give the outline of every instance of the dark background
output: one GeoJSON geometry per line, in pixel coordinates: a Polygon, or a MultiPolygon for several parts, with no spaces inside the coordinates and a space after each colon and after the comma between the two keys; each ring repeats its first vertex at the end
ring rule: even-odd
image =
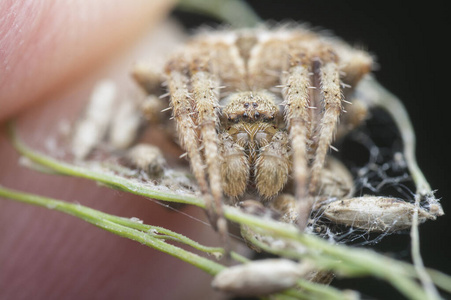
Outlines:
{"type": "MultiPolygon", "coordinates": [[[[450,198],[451,192],[449,177],[450,172],[448,139],[451,126],[445,122],[451,120],[448,104],[448,88],[451,84],[446,82],[449,76],[445,71],[448,64],[448,47],[443,44],[446,40],[444,8],[432,2],[419,2],[406,5],[388,5],[378,2],[363,3],[356,1],[290,1],[248,0],[250,4],[263,20],[293,20],[328,29],[351,44],[363,45],[368,51],[375,55],[379,67],[374,73],[379,82],[403,101],[412,120],[417,136],[417,160],[432,188],[437,190],[436,196],[441,199],[446,215],[433,222],[428,222],[420,226],[421,251],[426,266],[451,274],[451,257],[449,247],[451,236],[450,198]]],[[[333,285],[343,288],[351,288],[359,290],[368,299],[403,299],[400,295],[393,291],[389,286],[372,279],[336,280],[333,285]]],[[[399,259],[410,260],[410,242],[408,234],[400,234],[387,237],[372,247],[399,259]]],[[[202,16],[184,12],[177,11],[173,14],[189,29],[205,23],[214,25],[215,21],[202,16]]]]}

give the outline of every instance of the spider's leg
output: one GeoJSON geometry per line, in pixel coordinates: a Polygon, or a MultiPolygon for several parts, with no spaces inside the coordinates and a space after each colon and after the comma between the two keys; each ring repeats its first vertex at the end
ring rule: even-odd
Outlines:
{"type": "Polygon", "coordinates": [[[351,89],[345,89],[345,91],[352,91],[364,76],[370,72],[373,66],[373,58],[365,51],[355,49],[351,49],[342,47],[337,47],[336,51],[340,58],[340,71],[343,75],[342,81],[349,85],[351,89]]]}
{"type": "Polygon", "coordinates": [[[373,58],[366,52],[354,49],[350,50],[346,48],[344,49],[338,49],[340,58],[340,72],[342,76],[341,79],[344,84],[342,90],[343,98],[349,101],[343,104],[343,111],[347,113],[342,115],[338,129],[336,133],[336,138],[339,139],[358,126],[366,119],[369,105],[360,99],[361,95],[355,90],[359,82],[364,76],[370,72],[373,65],[373,58]]]}
{"type": "Polygon", "coordinates": [[[176,122],[177,130],[182,148],[186,150],[190,161],[191,168],[198,183],[201,191],[204,197],[208,198],[209,192],[204,170],[202,157],[198,145],[198,137],[196,131],[196,126],[191,115],[194,110],[190,100],[190,95],[188,86],[189,82],[189,78],[182,69],[176,66],[183,63],[183,62],[173,60],[166,68],[168,87],[171,97],[170,101],[173,109],[173,116],[176,122]]]}
{"type": "Polygon", "coordinates": [[[260,149],[260,152],[255,164],[256,172],[256,185],[260,195],[268,198],[275,195],[280,192],[287,182],[291,165],[288,147],[289,142],[287,132],[279,131],[274,135],[269,143],[260,149]]]}
{"type": "Polygon", "coordinates": [[[337,140],[341,139],[353,130],[357,128],[364,123],[368,116],[368,105],[362,101],[356,98],[351,98],[349,103],[345,103],[343,106],[343,113],[340,119],[340,126],[338,126],[337,131],[335,135],[337,140]]]}
{"type": "Polygon", "coordinates": [[[333,60],[320,66],[321,84],[321,89],[324,99],[324,112],[319,125],[319,134],[315,156],[313,164],[310,185],[310,192],[311,194],[315,193],[318,187],[319,178],[325,161],[327,152],[333,140],[334,136],[342,109],[342,94],[340,86],[340,78],[338,65],[333,60]]]}
{"type": "MultiPolygon", "coordinates": [[[[252,49],[250,56],[247,62],[247,80],[251,88],[255,90],[264,89],[269,89],[280,84],[280,76],[281,72],[289,68],[289,60],[287,59],[288,55],[289,43],[286,39],[282,39],[278,36],[273,34],[260,41],[260,39],[252,49]]],[[[257,36],[257,40],[261,38],[257,36]]]]}
{"type": "Polygon", "coordinates": [[[162,84],[164,80],[161,75],[161,70],[155,68],[145,63],[137,63],[133,68],[131,74],[132,77],[139,86],[149,95],[154,94],[158,94],[161,88],[162,84]]]}
{"type": "Polygon", "coordinates": [[[191,82],[193,94],[193,100],[195,101],[197,116],[197,124],[200,129],[209,179],[211,193],[213,197],[213,201],[207,202],[207,213],[213,226],[217,228],[224,239],[228,237],[227,223],[224,217],[222,204],[223,196],[222,183],[220,171],[220,163],[218,159],[218,138],[216,129],[219,124],[218,111],[219,113],[219,80],[209,69],[209,61],[208,56],[204,55],[196,55],[190,65],[191,71],[191,82]]]}
{"type": "Polygon", "coordinates": [[[289,132],[289,137],[291,141],[293,164],[293,174],[295,186],[295,194],[300,206],[299,225],[305,229],[310,213],[312,202],[308,199],[307,188],[308,171],[307,150],[306,146],[307,140],[307,131],[308,121],[310,117],[309,106],[309,93],[308,89],[310,85],[309,70],[309,64],[302,63],[303,59],[299,59],[298,55],[292,55],[290,59],[291,61],[291,66],[288,71],[287,75],[283,78],[284,87],[283,92],[285,108],[285,117],[289,132]]]}
{"type": "Polygon", "coordinates": [[[226,131],[219,136],[219,147],[221,163],[220,171],[222,176],[222,185],[225,193],[232,197],[237,197],[242,195],[246,189],[250,174],[250,170],[249,161],[246,155],[243,147],[233,141],[232,137],[226,131]]]}
{"type": "Polygon", "coordinates": [[[170,118],[171,113],[169,106],[168,99],[165,94],[163,86],[166,84],[163,72],[159,69],[145,63],[136,63],[132,70],[131,75],[135,82],[142,90],[147,97],[140,102],[140,110],[142,115],[149,125],[158,125],[165,124],[164,129],[168,134],[170,136],[175,136],[175,129],[172,124],[167,122],[170,118]]]}
{"type": "Polygon", "coordinates": [[[361,95],[355,92],[356,87],[362,78],[371,71],[373,64],[373,57],[365,51],[351,48],[348,46],[340,45],[334,48],[334,49],[340,59],[340,72],[342,84],[342,90],[343,98],[350,102],[344,101],[343,108],[343,112],[347,112],[340,117],[340,124],[336,133],[336,138],[339,139],[358,126],[364,121],[367,116],[367,112],[368,108],[366,103],[360,99],[361,95]]]}

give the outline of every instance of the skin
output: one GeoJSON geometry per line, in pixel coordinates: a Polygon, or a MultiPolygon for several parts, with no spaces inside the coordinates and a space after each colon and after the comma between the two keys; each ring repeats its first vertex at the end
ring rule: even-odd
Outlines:
{"type": "MultiPolygon", "coordinates": [[[[86,1],[7,1],[0,2],[0,184],[6,187],[77,203],[113,214],[142,219],[145,223],[162,226],[194,238],[204,244],[214,245],[218,240],[210,228],[143,198],[104,188],[85,180],[46,175],[18,166],[19,157],[8,141],[4,124],[10,118],[16,119],[20,136],[30,146],[43,150],[48,137],[57,135],[60,122],[75,120],[83,107],[83,99],[87,99],[95,82],[104,77],[112,78],[121,84],[127,81],[131,61],[136,58],[136,44],[143,52],[147,46],[138,43],[145,38],[144,32],[148,32],[166,16],[173,4],[171,1],[134,1],[130,2],[110,0],[86,1]]],[[[111,234],[73,217],[56,212],[0,198],[0,299],[94,298],[99,299],[193,299],[214,297],[209,286],[211,277],[191,266],[167,255],[111,234]]],[[[185,208],[184,212],[204,220],[204,212],[194,208],[185,208]]]]}

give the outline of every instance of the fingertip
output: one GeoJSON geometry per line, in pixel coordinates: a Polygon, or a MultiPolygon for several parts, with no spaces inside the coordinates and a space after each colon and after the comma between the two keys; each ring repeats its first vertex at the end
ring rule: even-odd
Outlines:
{"type": "Polygon", "coordinates": [[[0,27],[0,44],[3,51],[0,54],[1,67],[0,86],[0,120],[10,117],[37,101],[50,97],[97,68],[125,49],[144,32],[166,16],[174,2],[165,0],[149,1],[144,0],[130,1],[111,0],[85,1],[40,1],[1,1],[0,6],[0,15],[4,17],[0,27]]]}

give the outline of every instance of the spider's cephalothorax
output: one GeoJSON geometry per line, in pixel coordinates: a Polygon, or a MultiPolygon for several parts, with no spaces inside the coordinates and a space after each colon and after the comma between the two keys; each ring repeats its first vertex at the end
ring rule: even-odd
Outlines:
{"type": "Polygon", "coordinates": [[[266,198],[277,194],[286,184],[291,164],[289,158],[289,145],[287,133],[278,128],[279,110],[276,96],[266,91],[242,92],[234,93],[226,99],[227,103],[223,110],[223,114],[227,120],[225,124],[224,131],[220,136],[220,140],[229,140],[228,144],[220,143],[221,169],[224,193],[236,198],[244,193],[250,178],[255,184],[260,195],[266,198]]]}
{"type": "MultiPolygon", "coordinates": [[[[191,167],[212,214],[220,213],[223,193],[237,200],[252,186],[256,188],[260,200],[267,200],[278,194],[289,180],[293,181],[295,198],[299,201],[311,199],[321,190],[322,175],[328,152],[336,132],[341,133],[356,125],[362,118],[362,110],[356,110],[349,106],[348,113],[342,118],[344,98],[351,100],[354,87],[371,68],[372,58],[365,52],[354,48],[335,38],[320,35],[299,26],[282,26],[271,29],[264,28],[229,31],[224,30],[199,33],[172,55],[165,67],[165,74],[173,116],[176,122],[180,144],[187,152],[191,167]]],[[[303,223],[310,212],[311,203],[304,206],[303,223]]]]}

